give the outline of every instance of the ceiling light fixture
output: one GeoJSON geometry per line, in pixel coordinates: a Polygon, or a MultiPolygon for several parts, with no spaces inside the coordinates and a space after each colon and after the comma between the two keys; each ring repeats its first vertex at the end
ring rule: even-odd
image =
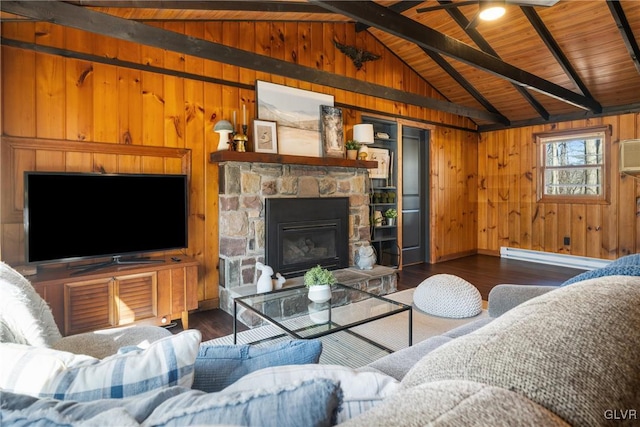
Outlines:
{"type": "Polygon", "coordinates": [[[485,2],[481,2],[481,10],[479,14],[479,19],[486,21],[492,21],[498,19],[504,15],[506,10],[503,2],[499,1],[489,1],[485,2]]]}

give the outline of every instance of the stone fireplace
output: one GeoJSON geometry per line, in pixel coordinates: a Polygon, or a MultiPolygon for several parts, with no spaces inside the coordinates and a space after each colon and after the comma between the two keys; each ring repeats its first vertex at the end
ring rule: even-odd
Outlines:
{"type": "MultiPolygon", "coordinates": [[[[340,225],[346,233],[346,243],[338,254],[330,254],[328,249],[316,249],[322,259],[341,259],[336,276],[341,283],[350,284],[382,295],[396,290],[396,275],[393,269],[381,267],[374,273],[361,271],[355,268],[341,269],[353,264],[354,254],[360,246],[369,242],[370,237],[368,181],[367,169],[362,167],[324,166],[301,164],[266,163],[250,160],[246,161],[216,161],[219,165],[219,238],[220,308],[232,314],[234,296],[255,293],[255,266],[257,261],[271,265],[266,259],[267,245],[266,209],[275,199],[324,200],[339,199],[347,202],[345,224],[340,225]]],[[[316,233],[306,237],[317,237],[318,241],[302,242],[293,238],[289,244],[301,244],[301,251],[309,251],[326,244],[316,233]]],[[[301,276],[307,268],[296,264],[291,272],[285,272],[290,277],[285,286],[302,282],[295,275],[301,276]]],[[[313,217],[310,221],[320,225],[320,230],[331,226],[330,221],[313,217]]],[[[252,153],[239,153],[248,157],[252,153]]]]}

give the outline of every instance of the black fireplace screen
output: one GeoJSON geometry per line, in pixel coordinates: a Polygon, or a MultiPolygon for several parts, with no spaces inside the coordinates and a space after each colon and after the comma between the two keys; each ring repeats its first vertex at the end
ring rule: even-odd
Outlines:
{"type": "Polygon", "coordinates": [[[266,251],[265,258],[266,264],[271,266],[275,272],[279,272],[285,277],[301,276],[310,268],[317,265],[330,269],[346,268],[348,264],[348,221],[349,199],[342,198],[266,198],[265,220],[266,224],[266,251]]]}

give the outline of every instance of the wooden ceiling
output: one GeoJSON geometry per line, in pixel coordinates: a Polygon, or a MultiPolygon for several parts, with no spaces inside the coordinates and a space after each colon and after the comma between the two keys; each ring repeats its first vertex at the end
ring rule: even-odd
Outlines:
{"type": "MultiPolygon", "coordinates": [[[[479,4],[462,0],[453,0],[461,6],[419,13],[419,9],[453,2],[444,0],[412,1],[222,1],[87,1],[66,2],[132,21],[195,20],[353,22],[359,31],[367,31],[387,47],[383,55],[396,55],[465,115],[471,117],[481,131],[640,111],[640,51],[637,40],[640,33],[640,0],[607,1],[603,0],[522,0],[529,3],[548,4],[552,6],[523,6],[506,1],[506,15],[496,21],[469,26],[479,8],[479,4]],[[470,114],[479,110],[487,114],[470,114]]],[[[6,20],[8,12],[38,20],[37,13],[18,13],[21,9],[10,6],[15,2],[4,1],[0,4],[6,20]]]]}

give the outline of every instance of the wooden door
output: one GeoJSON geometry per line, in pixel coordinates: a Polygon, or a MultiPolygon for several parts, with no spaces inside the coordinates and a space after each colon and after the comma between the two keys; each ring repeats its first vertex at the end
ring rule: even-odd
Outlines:
{"type": "Polygon", "coordinates": [[[428,202],[428,171],[429,165],[428,152],[428,131],[403,125],[402,134],[402,255],[403,266],[428,261],[429,247],[428,202]]]}

